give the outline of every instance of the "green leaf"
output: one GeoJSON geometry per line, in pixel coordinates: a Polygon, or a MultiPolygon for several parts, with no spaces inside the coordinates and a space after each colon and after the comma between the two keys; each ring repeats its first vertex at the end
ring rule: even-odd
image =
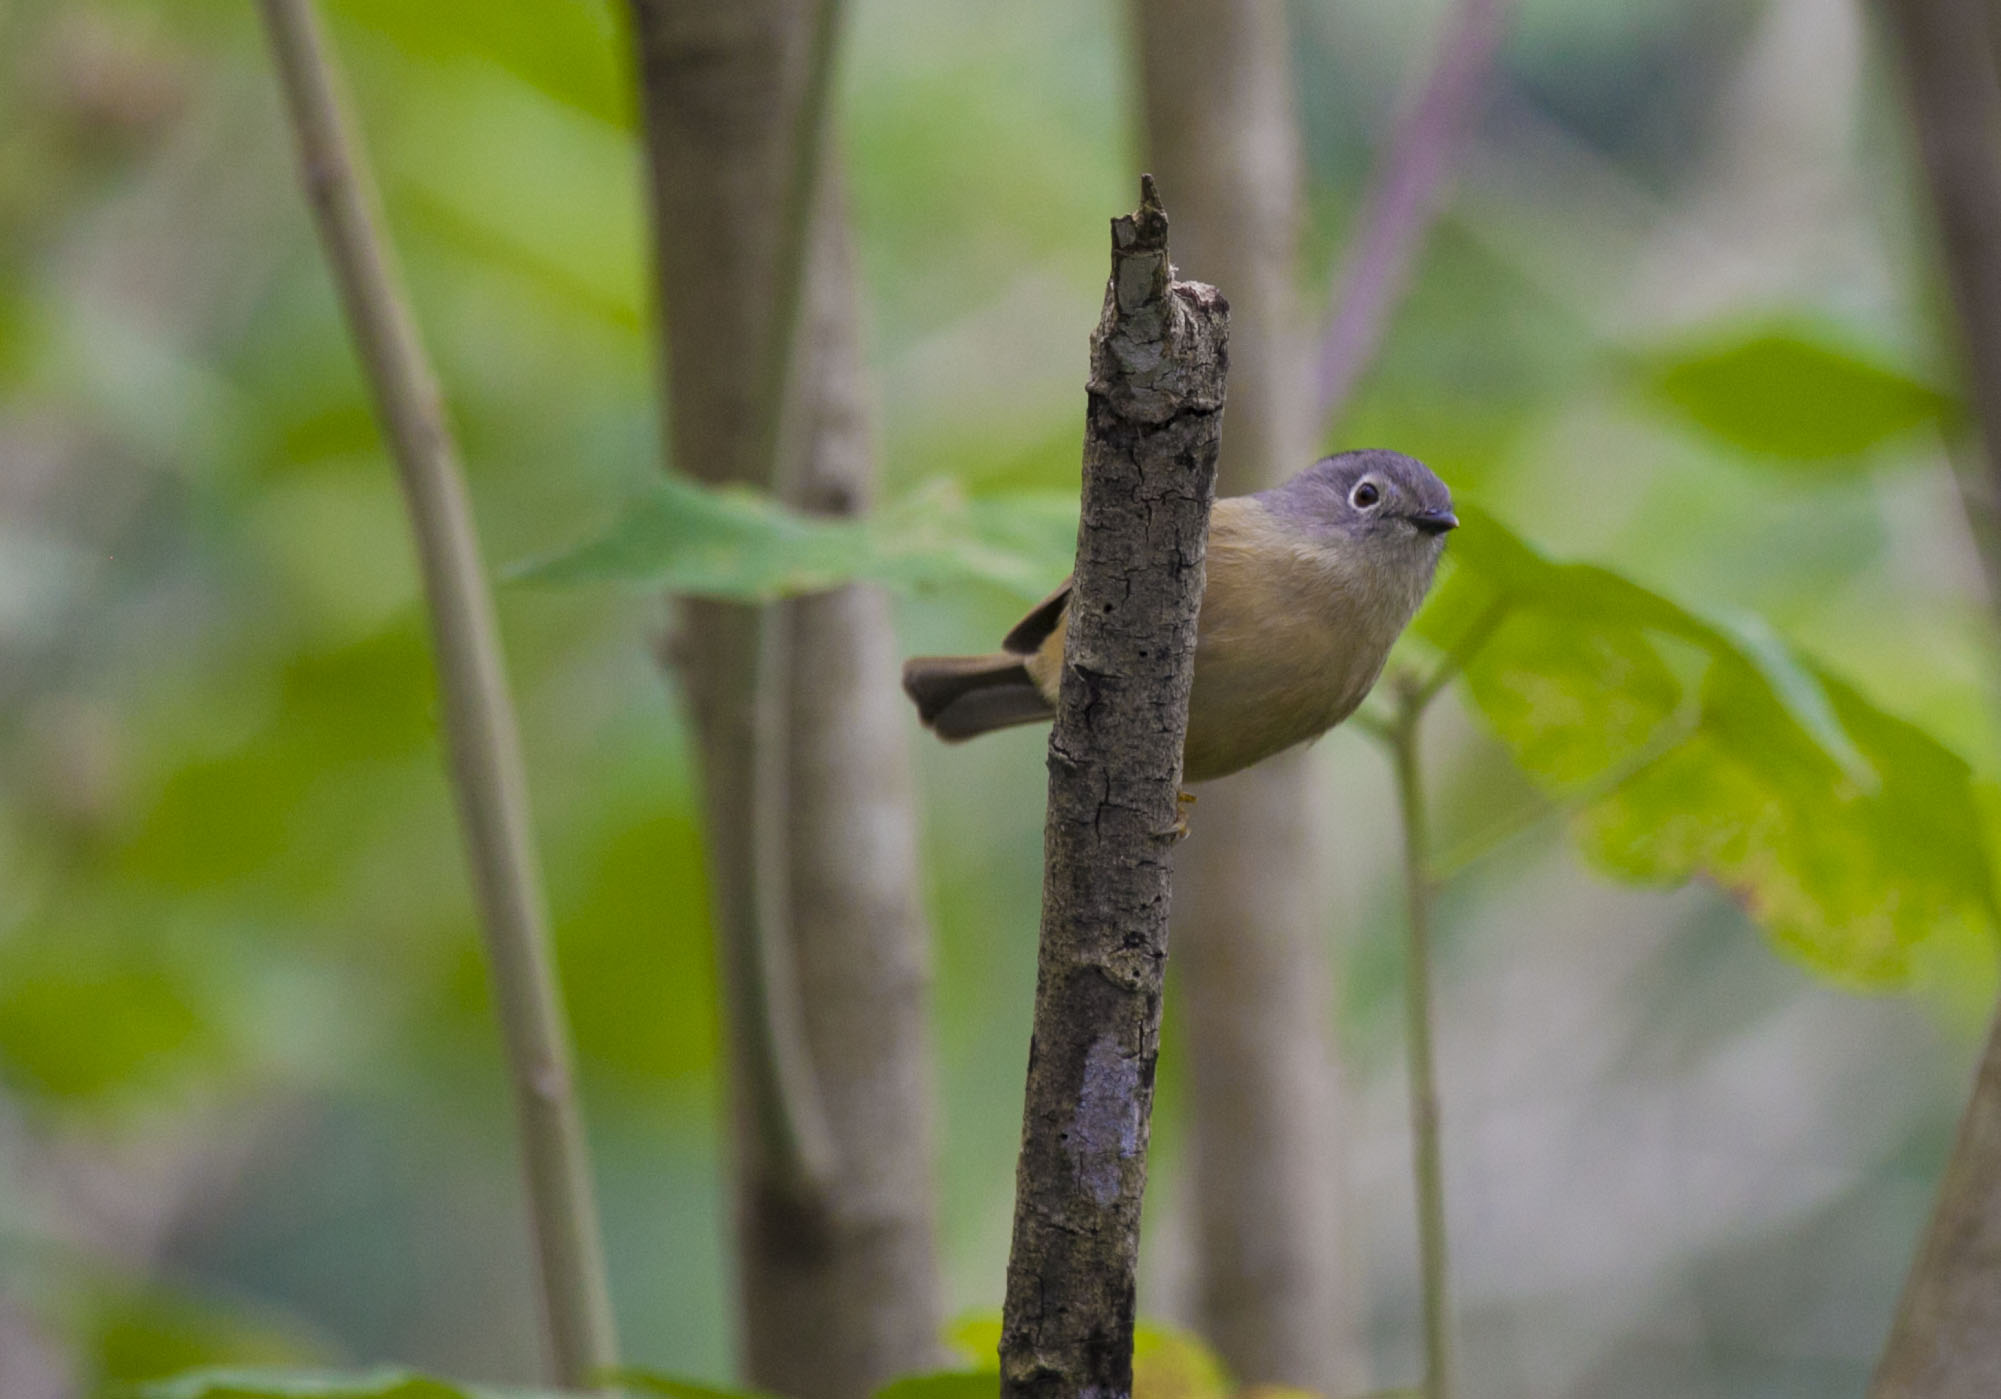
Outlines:
{"type": "Polygon", "coordinates": [[[1933,939],[1990,937],[1999,916],[1970,769],[1926,732],[1879,709],[1842,680],[1790,648],[1761,621],[1706,617],[1600,567],[1550,562],[1479,510],[1467,506],[1458,566],[1423,621],[1423,630],[1448,650],[1497,607],[1503,618],[1465,665],[1472,702],[1530,775],[1573,812],[1579,844],[1597,868],[1625,880],[1667,885],[1705,876],[1732,892],[1780,945],[1826,976],[1852,985],[1890,986],[1909,982],[1917,949],[1933,939]]]}
{"type": "Polygon", "coordinates": [[[978,1369],[945,1370],[899,1377],[877,1391],[873,1399],[997,1399],[1000,1387],[1000,1376],[997,1367],[978,1369]]]}
{"type": "Polygon", "coordinates": [[[962,1355],[973,1369],[997,1369],[999,1347],[1002,1331],[1002,1322],[999,1312],[977,1311],[960,1316],[948,1324],[945,1330],[946,1346],[962,1355]]]}
{"type": "Polygon", "coordinates": [[[970,499],[951,482],[938,482],[864,516],[816,517],[793,510],[765,494],[737,488],[713,488],[670,475],[632,503],[608,531],[583,546],[509,569],[509,578],[541,583],[640,582],[679,594],[740,601],[762,601],[864,581],[906,590],[947,583],[982,580],[1039,599],[1069,570],[1075,549],[1076,500],[1048,493],[970,499]]]}
{"type": "Polygon", "coordinates": [[[1731,334],[1679,352],[1651,357],[1642,367],[1646,388],[1660,401],[1702,429],[1750,453],[1781,462],[1813,465],[1860,457],[1881,442],[1949,417],[1956,409],[1956,399],[1934,385],[1839,344],[1824,332],[1804,326],[1776,326],[1731,334]]]}
{"type": "Polygon", "coordinates": [[[632,1390],[665,1396],[669,1399],[774,1399],[763,1391],[723,1389],[636,1367],[622,1367],[610,1371],[605,1377],[607,1381],[632,1390]]]}
{"type": "Polygon", "coordinates": [[[1136,1325],[1134,1359],[1134,1399],[1225,1399],[1234,1388],[1218,1356],[1191,1333],[1156,1323],[1141,1322],[1136,1325]]]}
{"type": "Polygon", "coordinates": [[[249,1369],[208,1369],[138,1386],[129,1391],[137,1399],[555,1399],[560,1391],[512,1389],[456,1384],[395,1366],[347,1373],[310,1370],[249,1369]]]}

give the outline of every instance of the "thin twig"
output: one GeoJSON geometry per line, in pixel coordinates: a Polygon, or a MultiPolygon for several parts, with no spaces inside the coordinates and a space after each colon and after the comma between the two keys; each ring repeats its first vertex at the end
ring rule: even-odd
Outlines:
{"type": "Polygon", "coordinates": [[[1500,45],[1510,0],[1462,0],[1448,20],[1432,66],[1417,97],[1398,122],[1386,160],[1358,221],[1360,230],[1335,289],[1318,359],[1317,382],[1320,423],[1332,427],[1341,416],[1359,378],[1372,360],[1437,212],[1464,127],[1500,45]]]}
{"type": "MultiPolygon", "coordinates": [[[[791,860],[785,833],[789,804],[785,665],[789,649],[781,607],[767,605],[759,610],[755,689],[752,857],[756,874],[755,931],[743,990],[753,1005],[751,1071],[765,1076],[764,1092],[757,1094],[772,1162],[801,1197],[823,1193],[836,1169],[836,1144],[820,1094],[800,1001],[785,897],[791,860]]],[[[842,8],[841,0],[817,0],[779,216],[770,307],[752,431],[742,439],[751,454],[737,478],[777,487],[789,413],[796,407],[797,355],[811,235],[823,170],[842,8]]]]}
{"type": "Polygon", "coordinates": [[[1397,720],[1392,731],[1391,747],[1402,817],[1407,900],[1406,1025],[1414,1174],[1423,1300],[1424,1399],[1450,1399],[1452,1388],[1449,1279],[1439,1108],[1432,1029],[1430,943],[1433,886],[1429,877],[1429,836],[1424,812],[1419,755],[1419,728],[1427,696],[1408,676],[1399,678],[1397,720]]]}
{"type": "Polygon", "coordinates": [[[285,92],[308,193],[343,305],[399,474],[418,548],[435,649],[452,781],[483,926],[511,1073],[530,1200],[553,1378],[580,1387],[617,1360],[587,1148],[574,1089],[569,1040],[549,947],[517,728],[460,462],[440,393],[382,234],[378,196],[344,106],[331,58],[310,0],[261,0],[285,92]]]}
{"type": "Polygon", "coordinates": [[[1420,714],[1459,675],[1491,638],[1505,619],[1513,604],[1512,599],[1503,594],[1496,597],[1479,613],[1428,678],[1417,685],[1412,698],[1412,707],[1420,714]]]}

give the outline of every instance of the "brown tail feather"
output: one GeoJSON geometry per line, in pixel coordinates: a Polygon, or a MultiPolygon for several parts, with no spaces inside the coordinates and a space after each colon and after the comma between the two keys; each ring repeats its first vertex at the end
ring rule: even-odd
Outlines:
{"type": "Polygon", "coordinates": [[[1054,711],[1031,680],[1020,656],[1004,653],[985,656],[913,658],[904,664],[902,685],[916,704],[922,721],[945,739],[958,742],[1003,727],[1051,719],[1054,711]]]}

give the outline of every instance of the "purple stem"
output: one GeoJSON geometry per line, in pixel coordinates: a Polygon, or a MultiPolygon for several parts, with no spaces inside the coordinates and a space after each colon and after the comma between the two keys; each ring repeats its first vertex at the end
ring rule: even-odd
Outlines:
{"type": "Polygon", "coordinates": [[[1510,0],[1462,0],[1447,22],[1432,66],[1414,103],[1405,109],[1360,220],[1360,231],[1337,283],[1319,353],[1317,377],[1320,423],[1330,427],[1339,421],[1358,379],[1373,359],[1439,207],[1458,144],[1502,39],[1510,0]]]}

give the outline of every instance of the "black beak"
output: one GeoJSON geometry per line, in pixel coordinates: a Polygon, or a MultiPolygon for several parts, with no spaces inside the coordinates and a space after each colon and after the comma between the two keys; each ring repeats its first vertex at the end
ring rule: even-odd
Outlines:
{"type": "Polygon", "coordinates": [[[1414,513],[1409,518],[1412,524],[1421,531],[1431,534],[1442,534],[1458,527],[1460,522],[1455,514],[1448,508],[1422,510],[1414,513]]]}

